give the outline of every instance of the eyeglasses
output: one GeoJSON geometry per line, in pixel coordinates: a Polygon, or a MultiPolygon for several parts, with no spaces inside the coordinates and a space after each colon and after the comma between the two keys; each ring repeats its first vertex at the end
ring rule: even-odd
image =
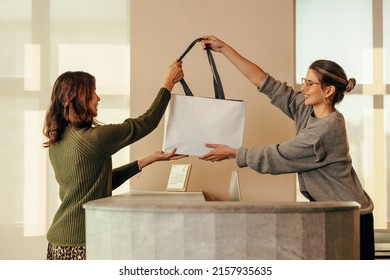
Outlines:
{"type": "Polygon", "coordinates": [[[314,82],[305,78],[302,78],[301,81],[302,81],[302,85],[306,85],[305,86],[310,88],[310,87],[314,85],[320,84],[322,84],[318,82],[314,82]]]}

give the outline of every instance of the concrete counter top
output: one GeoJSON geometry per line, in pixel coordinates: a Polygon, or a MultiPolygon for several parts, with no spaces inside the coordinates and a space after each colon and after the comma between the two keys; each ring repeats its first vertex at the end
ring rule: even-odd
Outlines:
{"type": "Polygon", "coordinates": [[[84,205],[86,212],[87,258],[92,259],[359,259],[359,204],[352,202],[291,202],[267,203],[216,201],[206,201],[201,192],[173,192],[134,191],[127,193],[93,201],[84,205]]]}
{"type": "Polygon", "coordinates": [[[242,211],[270,213],[307,212],[319,212],[350,211],[359,208],[359,204],[355,202],[318,202],[314,203],[306,202],[246,202],[224,201],[206,201],[202,192],[172,192],[135,191],[93,201],[84,205],[85,209],[103,209],[114,211],[174,211],[178,210],[185,211],[208,212],[242,212],[242,211]]]}

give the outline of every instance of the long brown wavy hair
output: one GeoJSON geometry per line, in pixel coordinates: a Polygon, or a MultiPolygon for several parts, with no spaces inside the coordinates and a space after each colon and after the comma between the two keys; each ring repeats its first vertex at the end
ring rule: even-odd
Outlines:
{"type": "Polygon", "coordinates": [[[88,107],[88,103],[92,96],[96,87],[96,81],[95,77],[88,73],[80,71],[73,72],[69,71],[60,75],[55,82],[52,90],[51,99],[51,103],[46,113],[44,124],[43,133],[48,139],[47,141],[43,143],[44,147],[48,147],[52,146],[61,139],[61,136],[66,126],[70,125],[78,128],[89,127],[96,124],[93,114],[88,107]]]}

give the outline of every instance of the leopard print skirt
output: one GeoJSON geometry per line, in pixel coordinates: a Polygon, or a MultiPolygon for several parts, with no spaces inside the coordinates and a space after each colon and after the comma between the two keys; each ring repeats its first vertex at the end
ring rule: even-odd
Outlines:
{"type": "Polygon", "coordinates": [[[86,246],[56,246],[52,244],[49,241],[47,252],[47,260],[85,260],[86,258],[86,246]]]}

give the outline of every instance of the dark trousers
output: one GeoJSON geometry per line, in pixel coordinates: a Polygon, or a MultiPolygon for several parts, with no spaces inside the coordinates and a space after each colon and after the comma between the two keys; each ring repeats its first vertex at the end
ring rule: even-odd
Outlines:
{"type": "MultiPolygon", "coordinates": [[[[360,215],[360,259],[363,260],[374,260],[375,258],[375,249],[374,228],[374,224],[373,213],[368,213],[370,214],[360,215]]],[[[314,198],[309,195],[311,194],[307,193],[306,192],[306,197],[308,197],[311,202],[315,202],[314,198]]]]}
{"type": "Polygon", "coordinates": [[[369,214],[361,215],[360,218],[360,259],[363,260],[371,260],[375,259],[375,250],[374,229],[374,223],[373,214],[371,213],[369,214]]]}

